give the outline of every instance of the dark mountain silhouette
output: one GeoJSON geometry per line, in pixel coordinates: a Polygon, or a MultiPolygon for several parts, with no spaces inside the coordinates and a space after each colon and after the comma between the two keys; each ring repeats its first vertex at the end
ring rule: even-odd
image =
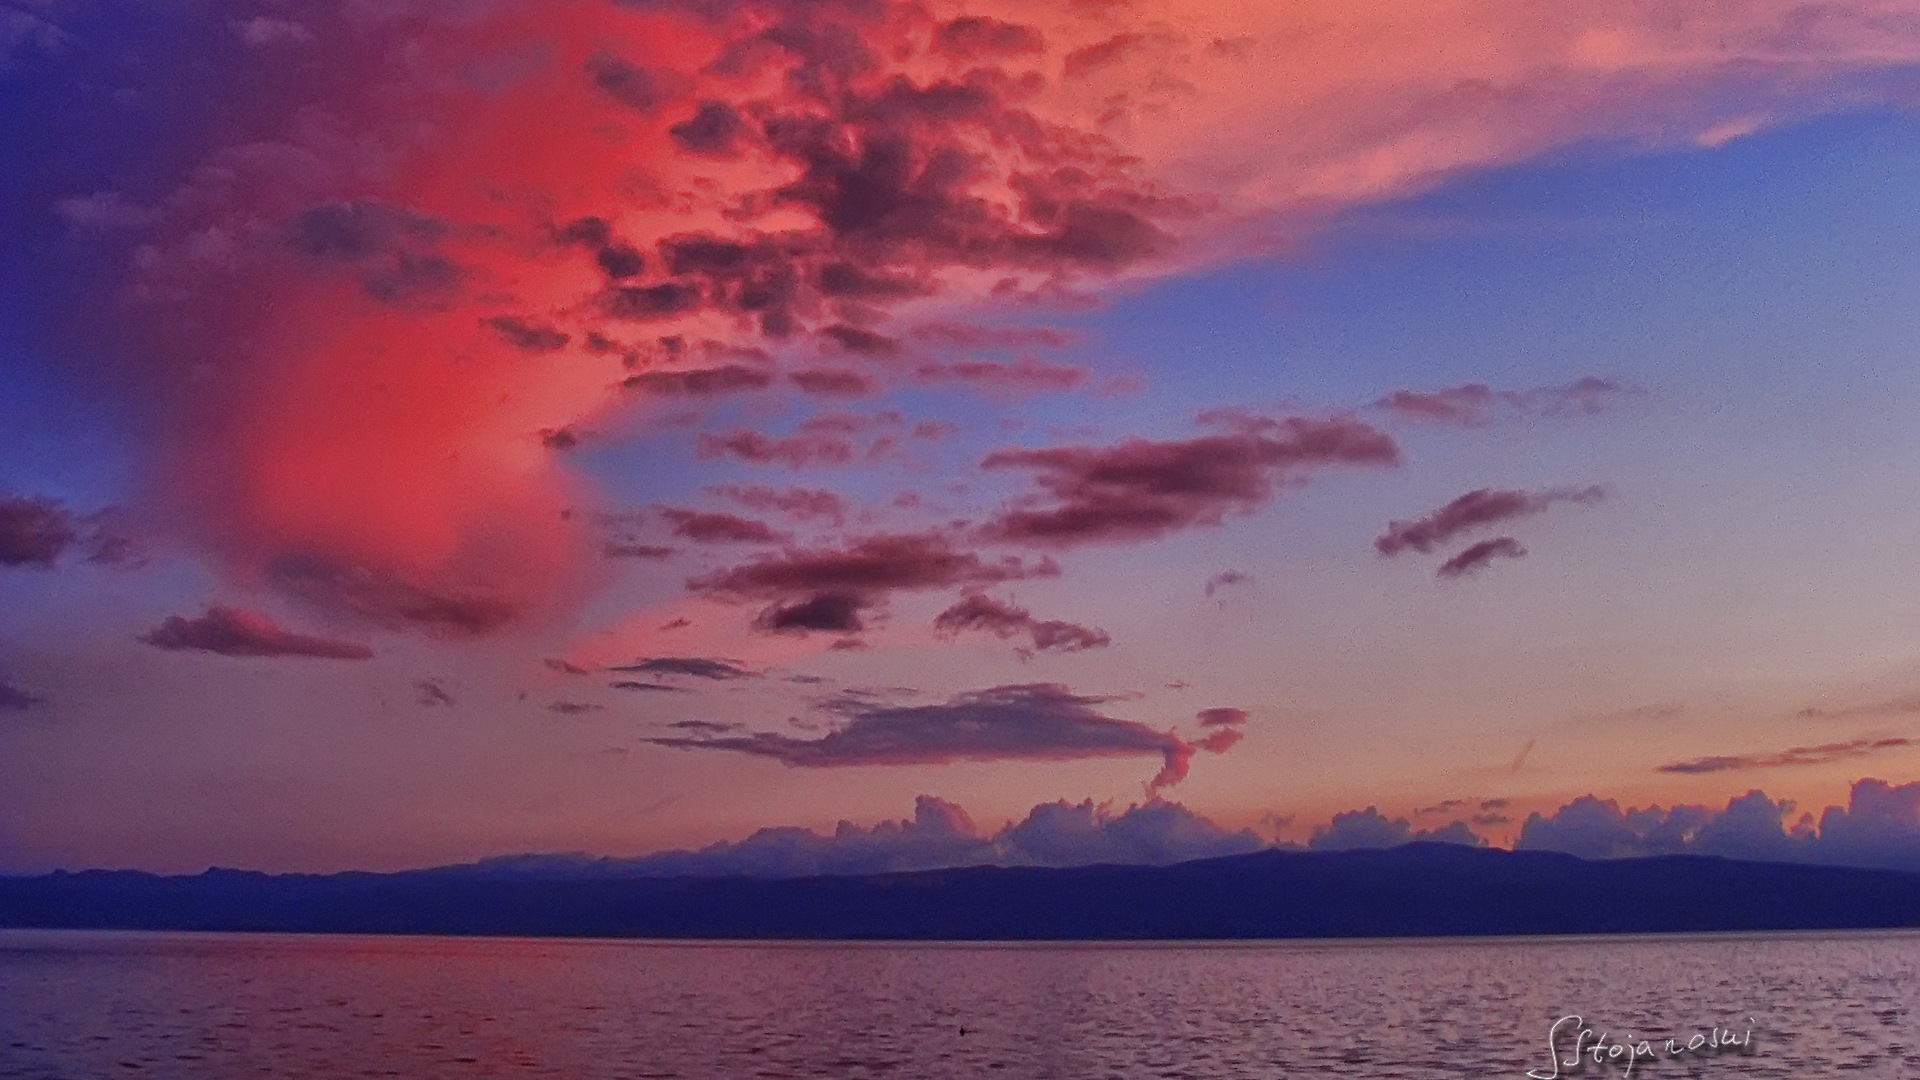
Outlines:
{"type": "Polygon", "coordinates": [[[1593,862],[1558,853],[1500,851],[1422,842],[1387,851],[1311,852],[1270,851],[1165,866],[977,867],[895,874],[774,880],[743,878],[609,878],[570,872],[563,861],[544,874],[463,867],[392,874],[278,875],[215,869],[196,876],[166,877],[131,871],[95,871],[0,879],[0,927],[695,938],[966,940],[1220,939],[1817,930],[1920,927],[1920,875],[1889,871],[1734,861],[1696,855],[1593,862]]]}

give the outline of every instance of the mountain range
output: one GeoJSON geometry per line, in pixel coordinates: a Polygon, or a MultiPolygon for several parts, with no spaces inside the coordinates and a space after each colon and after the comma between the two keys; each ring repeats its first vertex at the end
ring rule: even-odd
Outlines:
{"type": "Polygon", "coordinates": [[[957,940],[1131,940],[1324,938],[1818,930],[1920,927],[1920,875],[1892,871],[1749,862],[1691,855],[1592,862],[1564,854],[1417,843],[1386,850],[1330,852],[1265,851],[1161,866],[973,867],[904,873],[779,879],[609,876],[568,860],[533,859],[387,874],[275,875],[217,868],[192,876],[162,876],[136,871],[93,871],[0,879],[0,927],[735,939],[957,940]]]}

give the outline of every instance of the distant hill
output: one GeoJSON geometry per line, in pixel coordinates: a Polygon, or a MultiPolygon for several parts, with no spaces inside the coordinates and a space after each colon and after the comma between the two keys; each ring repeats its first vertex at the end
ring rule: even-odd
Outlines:
{"type": "Polygon", "coordinates": [[[389,874],[275,875],[226,870],[172,878],[125,870],[0,879],[0,927],[744,939],[1043,940],[1231,939],[1805,930],[1920,927],[1920,875],[1889,871],[1743,862],[1694,855],[1596,862],[1548,852],[1513,852],[1424,843],[1389,850],[1334,852],[1269,851],[1165,866],[978,867],[896,874],[771,880],[746,878],[608,878],[588,873],[486,874],[467,868],[389,874]]]}

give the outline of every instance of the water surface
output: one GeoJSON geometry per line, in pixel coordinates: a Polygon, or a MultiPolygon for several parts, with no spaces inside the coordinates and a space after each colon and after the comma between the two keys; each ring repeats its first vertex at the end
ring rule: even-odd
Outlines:
{"type": "MultiPolygon", "coordinates": [[[[1903,932],[1820,936],[1139,945],[686,944],[652,942],[0,931],[0,1077],[39,1078],[519,1077],[608,1078],[1062,1078],[1518,1077],[1548,1067],[1547,1029],[1568,1012],[1617,1034],[1682,1039],[1710,1027],[1754,1032],[1752,1052],[1661,1062],[1636,1077],[1920,1077],[1920,1037],[1912,1014],[1920,986],[1920,936],[1903,932]]],[[[1624,1068],[1587,1066],[1577,1077],[1622,1077],[1624,1068]]]]}

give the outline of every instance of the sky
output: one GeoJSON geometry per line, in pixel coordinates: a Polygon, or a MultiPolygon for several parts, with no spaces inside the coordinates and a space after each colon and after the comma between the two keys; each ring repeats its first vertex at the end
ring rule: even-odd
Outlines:
{"type": "Polygon", "coordinates": [[[1908,2],[1627,3],[1080,0],[965,5],[885,0],[206,0],[131,10],[97,0],[17,0],[0,13],[0,230],[0,873],[61,868],[387,870],[544,852],[798,859],[805,867],[1170,858],[1281,843],[1333,847],[1421,835],[1604,855],[1690,850],[1920,865],[1920,508],[1920,365],[1920,17],[1908,2]]]}

